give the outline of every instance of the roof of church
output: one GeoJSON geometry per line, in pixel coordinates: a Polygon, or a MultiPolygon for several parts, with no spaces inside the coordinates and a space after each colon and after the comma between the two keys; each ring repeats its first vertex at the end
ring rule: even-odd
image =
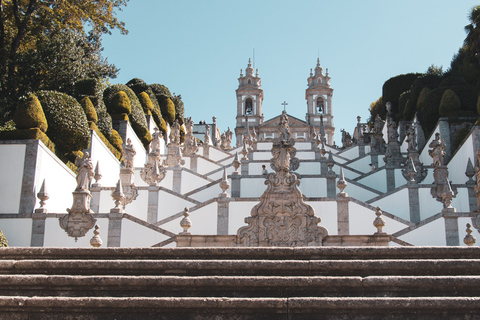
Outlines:
{"type": "MultiPolygon", "coordinates": [[[[300,126],[311,127],[310,125],[306,123],[306,121],[297,118],[287,113],[289,126],[300,126]]],[[[273,125],[277,126],[280,118],[281,114],[274,117],[263,122],[259,127],[268,127],[273,125]]]]}

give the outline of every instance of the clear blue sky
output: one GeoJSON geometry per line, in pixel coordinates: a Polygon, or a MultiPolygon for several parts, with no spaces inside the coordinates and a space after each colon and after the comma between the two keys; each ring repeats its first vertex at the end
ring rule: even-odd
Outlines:
{"type": "Polygon", "coordinates": [[[380,97],[383,83],[392,76],[412,72],[425,72],[432,63],[447,70],[453,56],[461,46],[465,37],[464,26],[468,24],[468,15],[471,8],[480,3],[468,0],[336,1],[304,0],[291,1],[281,0],[234,1],[218,0],[131,0],[117,17],[126,23],[129,34],[125,36],[116,31],[103,37],[103,56],[120,68],[119,76],[111,83],[125,83],[136,76],[149,83],[165,84],[171,91],[181,95],[185,105],[185,114],[196,122],[203,120],[211,121],[212,116],[216,116],[221,131],[235,127],[237,80],[241,69],[245,69],[255,47],[255,66],[259,71],[264,92],[263,112],[266,120],[279,114],[283,108],[281,104],[284,100],[288,103],[287,112],[305,121],[306,106],[305,91],[310,68],[314,68],[318,56],[324,70],[328,67],[333,90],[333,111],[337,145],[341,139],[340,129],[353,130],[358,114],[366,121],[370,104],[380,97]]]}

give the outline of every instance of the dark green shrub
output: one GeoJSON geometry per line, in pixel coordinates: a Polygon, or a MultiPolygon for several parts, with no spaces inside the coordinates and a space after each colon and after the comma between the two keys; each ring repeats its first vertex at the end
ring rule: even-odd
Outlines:
{"type": "Polygon", "coordinates": [[[137,78],[134,78],[132,79],[126,83],[127,86],[134,91],[134,93],[138,95],[140,93],[146,91],[149,87],[147,83],[141,79],[137,78]]]}
{"type": "Polygon", "coordinates": [[[101,79],[95,79],[91,78],[82,80],[76,82],[74,86],[75,97],[78,99],[84,98],[82,97],[86,96],[98,96],[100,92],[101,94],[102,88],[102,84],[100,80],[101,79]]]}
{"type": "Polygon", "coordinates": [[[153,104],[148,94],[145,91],[138,94],[138,98],[146,115],[151,115],[153,110],[153,104]]]}
{"type": "Polygon", "coordinates": [[[168,97],[164,95],[159,95],[161,96],[157,96],[157,97],[163,117],[167,123],[171,125],[174,123],[175,119],[175,106],[172,100],[168,97]]]}
{"type": "Polygon", "coordinates": [[[383,84],[382,91],[382,97],[385,102],[391,102],[392,106],[392,112],[395,114],[403,115],[403,110],[399,110],[399,98],[402,93],[409,90],[416,79],[423,74],[417,73],[409,73],[396,76],[389,79],[383,84]]]}
{"type": "Polygon", "coordinates": [[[477,99],[477,112],[480,116],[480,94],[477,99]]]}
{"type": "MultiPolygon", "coordinates": [[[[157,100],[156,95],[152,89],[152,87],[148,85],[142,80],[138,78],[134,78],[127,83],[127,86],[133,90],[137,96],[142,92],[146,92],[148,95],[153,105],[153,109],[151,111],[152,116],[154,121],[159,128],[162,121],[162,116],[158,101],[157,100]]],[[[156,84],[157,85],[151,85],[160,93],[158,94],[163,94],[170,95],[170,91],[165,86],[156,84]]]]}
{"type": "Polygon", "coordinates": [[[91,121],[95,123],[95,125],[98,121],[98,119],[96,111],[90,99],[86,96],[80,101],[81,106],[82,106],[85,113],[88,121],[91,121]]]}
{"type": "Polygon", "coordinates": [[[107,111],[103,103],[102,104],[103,108],[96,108],[97,118],[98,119],[96,124],[100,131],[108,138],[110,137],[112,128],[112,119],[110,115],[107,111]]]}
{"type": "Polygon", "coordinates": [[[469,85],[465,85],[461,86],[453,86],[449,88],[454,91],[460,100],[461,102],[461,111],[472,111],[467,113],[463,113],[475,116],[476,114],[476,109],[477,99],[479,92],[477,88],[473,86],[469,85]]]}
{"type": "MultiPolygon", "coordinates": [[[[407,103],[405,107],[409,111],[411,115],[411,110],[416,110],[417,103],[418,98],[423,88],[428,87],[429,89],[433,89],[437,88],[443,79],[443,77],[436,75],[432,74],[428,74],[419,77],[414,81],[410,90],[411,92],[407,103]]],[[[420,114],[420,110],[417,110],[420,114]]]]}
{"type": "Polygon", "coordinates": [[[460,111],[461,107],[461,102],[460,100],[454,91],[450,89],[447,89],[444,93],[441,99],[439,107],[439,115],[443,117],[454,116],[456,116],[459,109],[460,111]]]}
{"type": "Polygon", "coordinates": [[[21,129],[39,128],[42,132],[46,132],[48,127],[46,118],[40,102],[37,97],[33,94],[29,94],[28,97],[22,97],[18,102],[16,111],[14,115],[14,120],[16,124],[16,128],[21,129]]]}
{"type": "Polygon", "coordinates": [[[465,80],[463,78],[456,76],[450,76],[446,78],[440,83],[439,87],[443,87],[446,88],[454,86],[463,86],[467,84],[465,80]]]}
{"type": "Polygon", "coordinates": [[[111,115],[125,114],[129,115],[131,112],[131,106],[129,98],[125,92],[123,91],[118,91],[107,104],[107,110],[111,115]]]}
{"type": "Polygon", "coordinates": [[[455,136],[454,143],[454,151],[458,148],[470,132],[470,130],[466,128],[461,128],[463,129],[458,130],[455,136]]]}
{"type": "Polygon", "coordinates": [[[169,89],[165,86],[161,84],[151,84],[149,86],[157,98],[157,100],[159,95],[164,95],[168,97],[172,97],[172,95],[169,89]]]}
{"type": "Polygon", "coordinates": [[[184,104],[182,100],[181,99],[181,95],[175,95],[175,96],[171,98],[175,106],[175,119],[178,120],[178,121],[181,126],[184,122],[185,115],[184,112],[184,104]]]}
{"type": "Polygon", "coordinates": [[[113,129],[112,128],[111,140],[110,140],[113,146],[118,150],[122,152],[123,152],[123,141],[121,137],[117,131],[113,129]]]}
{"type": "Polygon", "coordinates": [[[387,118],[386,117],[386,110],[385,105],[383,101],[383,97],[381,97],[376,101],[372,102],[369,109],[370,115],[369,123],[373,124],[377,115],[377,114],[383,119],[387,118]]]}
{"type": "Polygon", "coordinates": [[[406,108],[411,92],[408,90],[401,94],[399,98],[399,112],[402,112],[403,116],[403,119],[408,120],[414,119],[413,118],[416,112],[416,110],[410,110],[406,108]]]}
{"type": "Polygon", "coordinates": [[[423,110],[425,104],[425,100],[428,95],[431,91],[432,90],[427,87],[424,87],[420,93],[418,98],[417,101],[417,105],[416,110],[423,110]]]}
{"type": "Polygon", "coordinates": [[[2,231],[0,229],[0,247],[9,247],[8,242],[2,231]]]}
{"type": "Polygon", "coordinates": [[[43,108],[48,124],[47,136],[53,141],[58,149],[65,153],[86,149],[90,143],[90,135],[86,116],[82,108],[74,98],[63,93],[52,91],[39,91],[35,93],[43,108]]]}
{"type": "Polygon", "coordinates": [[[430,91],[425,98],[423,105],[423,109],[418,110],[418,115],[419,121],[426,136],[428,136],[435,126],[438,120],[439,116],[439,107],[442,96],[446,89],[444,88],[438,88],[430,91]]]}
{"type": "Polygon", "coordinates": [[[131,108],[131,112],[129,115],[129,119],[133,129],[144,145],[147,146],[151,140],[151,136],[149,132],[144,113],[141,105],[137,97],[133,91],[128,86],[120,84],[116,84],[109,87],[104,91],[104,100],[106,104],[108,109],[110,104],[113,98],[118,92],[123,91],[127,96],[130,103],[131,108]]]}

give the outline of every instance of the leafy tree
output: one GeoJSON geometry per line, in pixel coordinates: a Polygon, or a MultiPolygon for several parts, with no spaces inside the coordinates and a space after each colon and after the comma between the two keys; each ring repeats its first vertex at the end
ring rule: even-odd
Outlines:
{"type": "Polygon", "coordinates": [[[468,48],[472,55],[477,57],[480,62],[480,6],[475,6],[472,10],[469,15],[469,19],[471,23],[464,27],[467,35],[464,41],[464,46],[468,48]]]}
{"type": "Polygon", "coordinates": [[[461,106],[461,102],[460,100],[454,91],[450,89],[447,89],[444,93],[441,99],[439,107],[439,112],[440,116],[450,116],[455,115],[456,111],[460,110],[461,106]]]}
{"type": "Polygon", "coordinates": [[[385,104],[382,96],[376,101],[372,102],[369,109],[370,113],[370,118],[368,122],[372,124],[373,124],[377,115],[377,114],[383,119],[385,119],[386,115],[386,111],[385,104]]]}
{"type": "MultiPolygon", "coordinates": [[[[110,29],[118,29],[123,33],[127,33],[124,24],[115,17],[115,12],[125,5],[128,0],[99,0],[95,1],[87,0],[1,0],[0,5],[0,102],[2,118],[2,123],[12,117],[17,98],[24,93],[28,86],[18,88],[16,84],[20,74],[25,78],[24,72],[28,65],[23,65],[32,59],[31,55],[40,47],[44,53],[46,48],[41,47],[48,37],[52,37],[52,41],[61,41],[53,36],[64,32],[85,35],[85,27],[92,29],[94,34],[108,33],[110,29]]],[[[55,69],[57,61],[45,59],[44,63],[46,64],[45,70],[55,69]]],[[[48,87],[38,87],[34,89],[53,89],[48,87]]]]}

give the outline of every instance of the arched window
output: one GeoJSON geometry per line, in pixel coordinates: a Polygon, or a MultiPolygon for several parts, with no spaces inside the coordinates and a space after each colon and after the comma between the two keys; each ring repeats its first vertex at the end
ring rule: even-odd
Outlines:
{"type": "Polygon", "coordinates": [[[251,98],[247,98],[245,101],[245,113],[246,115],[250,115],[253,114],[253,102],[251,98]]]}
{"type": "Polygon", "coordinates": [[[251,84],[251,80],[249,78],[247,82],[249,84],[251,84]]]}
{"type": "Polygon", "coordinates": [[[324,109],[324,99],[322,97],[318,97],[320,98],[317,98],[316,103],[316,109],[317,113],[322,114],[323,114],[325,110],[324,109]]]}

